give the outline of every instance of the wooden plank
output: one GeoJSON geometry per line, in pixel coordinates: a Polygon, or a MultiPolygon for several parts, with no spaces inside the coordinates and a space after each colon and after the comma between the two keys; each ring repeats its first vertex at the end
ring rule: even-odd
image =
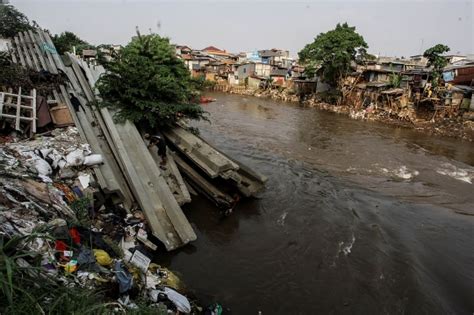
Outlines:
{"type": "Polygon", "coordinates": [[[29,68],[35,68],[34,64],[31,58],[29,53],[28,48],[24,40],[24,38],[21,32],[20,32],[16,35],[18,36],[22,51],[23,51],[25,58],[26,61],[29,68]]]}
{"type": "Polygon", "coordinates": [[[20,33],[19,33],[21,36],[21,38],[24,43],[28,49],[28,51],[31,56],[34,66],[34,68],[38,71],[42,70],[41,69],[41,65],[36,54],[36,52],[32,42],[30,38],[29,37],[28,32],[24,31],[26,32],[20,33]]]}
{"type": "Polygon", "coordinates": [[[31,102],[32,106],[32,119],[33,117],[32,126],[32,132],[35,133],[36,133],[36,122],[37,118],[36,107],[36,89],[33,89],[31,93],[33,98],[31,102]]]}
{"type": "Polygon", "coordinates": [[[5,97],[5,93],[0,93],[0,116],[3,112],[3,109],[5,97]]]}
{"type": "Polygon", "coordinates": [[[5,114],[1,114],[1,117],[10,118],[15,119],[13,120],[26,121],[31,121],[29,122],[33,121],[33,118],[29,117],[22,117],[20,116],[18,120],[16,115],[5,114]]]}
{"type": "MultiPolygon", "coordinates": [[[[3,105],[5,106],[3,107],[13,107],[17,108],[19,106],[15,103],[6,103],[6,101],[3,105]]],[[[31,106],[25,105],[20,105],[20,108],[23,109],[27,109],[31,110],[32,109],[31,106]]]]}
{"type": "Polygon", "coordinates": [[[42,52],[37,42],[37,37],[34,35],[32,30],[28,30],[27,34],[26,32],[28,38],[26,39],[29,40],[31,42],[40,64],[41,68],[41,69],[49,71],[49,69],[47,65],[42,52]]]}
{"type": "Polygon", "coordinates": [[[15,129],[19,131],[21,131],[20,126],[20,120],[21,106],[20,108],[21,102],[21,87],[19,87],[19,90],[17,98],[17,105],[16,116],[15,129]]]}

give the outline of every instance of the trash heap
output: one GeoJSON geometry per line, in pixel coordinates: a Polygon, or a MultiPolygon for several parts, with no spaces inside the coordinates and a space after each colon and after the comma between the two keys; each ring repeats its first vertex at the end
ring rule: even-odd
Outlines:
{"type": "MultiPolygon", "coordinates": [[[[199,313],[203,310],[182,294],[184,288],[178,277],[172,272],[152,262],[150,252],[158,248],[148,237],[149,232],[144,214],[140,211],[128,212],[121,207],[100,199],[99,189],[94,176],[93,168],[102,163],[102,156],[92,153],[88,144],[83,143],[76,128],[70,126],[67,130],[57,129],[44,136],[39,136],[35,139],[15,142],[13,138],[1,137],[0,156],[0,244],[3,257],[0,263],[0,275],[4,261],[11,260],[16,267],[21,267],[29,273],[34,272],[39,287],[44,280],[60,286],[101,291],[109,302],[107,308],[115,312],[125,312],[130,309],[140,310],[140,303],[157,309],[157,314],[199,313]],[[7,250],[7,244],[16,244],[7,250]]],[[[43,301],[36,301],[40,304],[46,303],[53,298],[46,295],[43,301]]]]}

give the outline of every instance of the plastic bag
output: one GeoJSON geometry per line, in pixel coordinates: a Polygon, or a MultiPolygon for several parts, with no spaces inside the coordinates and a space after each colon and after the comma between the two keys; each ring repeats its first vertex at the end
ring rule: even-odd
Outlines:
{"type": "Polygon", "coordinates": [[[67,165],[72,166],[79,166],[83,164],[85,159],[84,157],[83,150],[79,149],[76,149],[68,154],[66,157],[66,159],[67,165]]]}
{"type": "Polygon", "coordinates": [[[93,249],[94,254],[97,262],[101,265],[104,266],[108,266],[112,264],[112,260],[111,258],[107,252],[101,249],[93,249]]]}

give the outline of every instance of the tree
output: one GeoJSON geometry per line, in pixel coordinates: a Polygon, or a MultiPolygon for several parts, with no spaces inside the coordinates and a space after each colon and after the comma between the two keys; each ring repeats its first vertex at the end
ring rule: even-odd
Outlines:
{"type": "Polygon", "coordinates": [[[196,95],[195,86],[186,67],[182,61],[176,57],[175,52],[168,39],[155,34],[142,36],[138,33],[127,46],[120,50],[117,57],[104,65],[107,71],[99,80],[98,88],[104,101],[103,105],[117,110],[116,117],[120,122],[127,119],[144,127],[154,127],[174,122],[180,117],[186,117],[196,119],[204,118],[205,113],[200,106],[192,102],[196,95]]]}
{"type": "Polygon", "coordinates": [[[0,4],[0,36],[2,37],[9,38],[14,37],[17,33],[29,30],[33,28],[28,19],[24,14],[20,12],[11,5],[4,5],[0,4]]]}
{"type": "Polygon", "coordinates": [[[306,45],[299,53],[299,58],[306,66],[309,72],[317,70],[321,76],[323,81],[333,86],[337,85],[342,77],[349,72],[352,61],[356,61],[356,56],[359,56],[359,60],[364,60],[368,46],[363,37],[355,32],[355,27],[351,27],[346,23],[337,25],[335,29],[325,33],[321,33],[316,37],[312,43],[306,45]]]}
{"type": "Polygon", "coordinates": [[[443,68],[448,64],[447,59],[440,55],[451,50],[448,46],[442,44],[438,44],[426,50],[423,55],[425,57],[428,59],[428,66],[433,67],[432,78],[432,83],[433,87],[437,87],[439,85],[439,81],[442,75],[443,68]]]}
{"type": "Polygon", "coordinates": [[[72,52],[74,47],[76,47],[76,52],[79,53],[84,49],[94,48],[88,43],[80,38],[75,34],[66,30],[59,35],[58,34],[54,35],[52,39],[55,46],[59,54],[63,54],[67,52],[72,52]]]}

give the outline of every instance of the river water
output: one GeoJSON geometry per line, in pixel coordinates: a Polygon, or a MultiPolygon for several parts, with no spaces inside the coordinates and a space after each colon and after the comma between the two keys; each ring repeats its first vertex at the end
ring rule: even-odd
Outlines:
{"type": "Polygon", "coordinates": [[[378,123],[351,120],[345,116],[301,107],[297,105],[250,97],[212,93],[217,102],[202,106],[210,113],[211,124],[204,122],[197,123],[203,137],[229,155],[266,175],[269,179],[266,191],[258,199],[241,202],[231,217],[221,218],[212,204],[201,198],[184,208],[196,231],[198,240],[191,245],[164,257],[169,267],[180,272],[189,287],[205,302],[219,301],[234,314],[331,314],[473,314],[474,305],[474,144],[446,138],[433,137],[408,129],[396,128],[378,123]]]}

